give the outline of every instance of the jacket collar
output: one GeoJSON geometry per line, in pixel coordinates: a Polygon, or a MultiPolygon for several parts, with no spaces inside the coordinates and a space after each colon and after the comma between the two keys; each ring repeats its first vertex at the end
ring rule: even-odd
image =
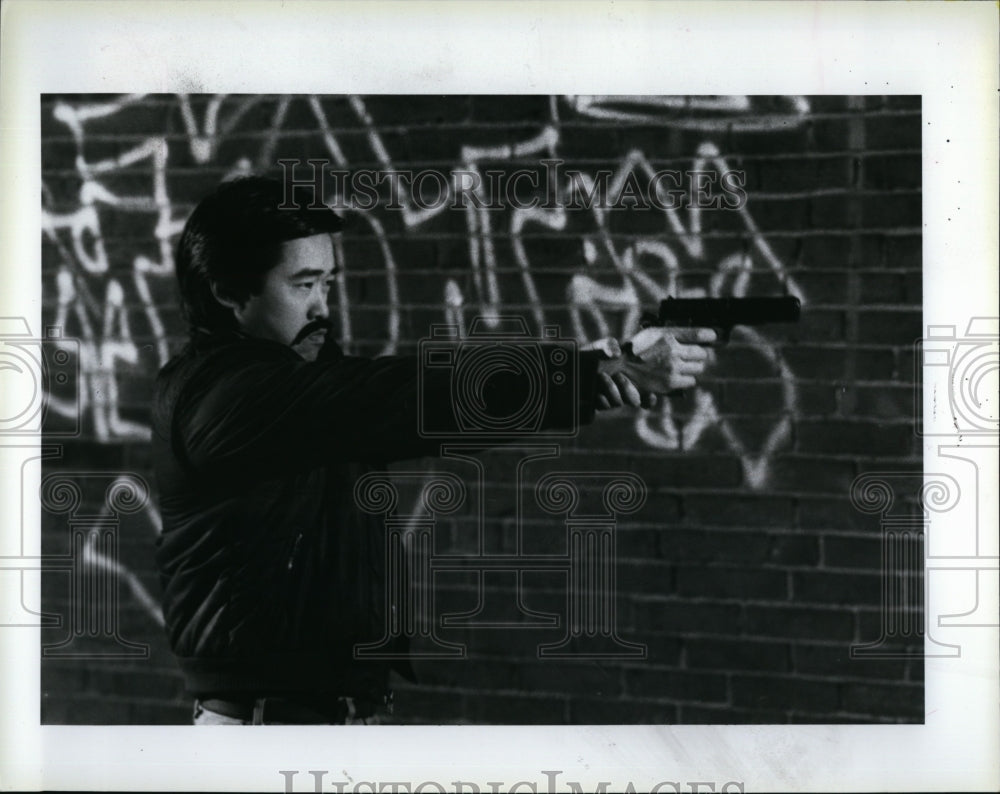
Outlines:
{"type": "MultiPolygon", "coordinates": [[[[190,329],[191,346],[196,350],[204,350],[219,347],[223,345],[237,343],[247,343],[280,348],[297,357],[301,358],[297,352],[287,345],[253,336],[238,328],[230,329],[209,329],[202,326],[192,325],[190,329]]],[[[318,360],[332,361],[343,357],[344,353],[338,344],[328,337],[320,353],[318,360]]]]}

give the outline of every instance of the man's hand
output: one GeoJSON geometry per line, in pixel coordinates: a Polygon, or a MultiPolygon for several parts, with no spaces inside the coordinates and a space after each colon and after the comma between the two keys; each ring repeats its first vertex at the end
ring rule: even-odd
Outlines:
{"type": "Polygon", "coordinates": [[[654,408],[660,395],[692,387],[710,359],[710,350],[706,348],[717,340],[716,331],[706,328],[651,327],[642,330],[628,341],[621,355],[600,362],[598,368],[600,385],[597,400],[598,407],[607,408],[625,406],[654,408]]]}

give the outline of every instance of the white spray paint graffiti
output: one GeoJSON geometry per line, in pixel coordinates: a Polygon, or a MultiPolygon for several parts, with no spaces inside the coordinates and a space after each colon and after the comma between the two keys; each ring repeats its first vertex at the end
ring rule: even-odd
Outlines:
{"type": "MultiPolygon", "coordinates": [[[[81,339],[81,406],[92,418],[94,436],[106,442],[149,438],[148,426],[120,416],[118,384],[132,373],[158,369],[168,358],[168,332],[154,297],[153,282],[172,280],[173,264],[171,246],[184,221],[167,192],[168,139],[152,135],[114,158],[87,160],[87,124],[127,112],[144,101],[141,96],[127,96],[111,102],[54,106],[54,117],[68,128],[76,144],[75,169],[81,180],[77,207],[68,213],[43,210],[43,233],[61,255],[54,283],[57,300],[54,322],[81,339]],[[134,253],[129,276],[111,275],[102,217],[110,213],[153,214],[156,255],[134,253]],[[145,195],[120,195],[113,190],[114,177],[122,171],[148,166],[151,190],[145,195]],[[147,349],[138,344],[128,306],[141,306],[147,349]]],[[[634,332],[641,310],[668,294],[692,297],[696,292],[678,289],[682,256],[704,268],[703,209],[664,210],[665,231],[678,246],[677,250],[660,235],[637,236],[624,246],[609,233],[607,211],[594,206],[590,231],[582,240],[578,273],[568,277],[567,294],[573,331],[581,342],[634,332]],[[608,283],[587,273],[599,258],[611,263],[618,283],[608,283]],[[624,312],[623,327],[612,328],[609,317],[624,312]]],[[[521,304],[528,306],[537,325],[545,324],[545,309],[535,284],[536,268],[524,239],[532,226],[559,233],[567,228],[566,209],[514,209],[501,216],[469,205],[465,211],[471,283],[475,294],[470,301],[453,277],[442,284],[442,309],[446,320],[464,327],[471,313],[494,317],[509,303],[499,271],[504,257],[497,244],[498,234],[510,240],[510,255],[520,275],[521,304]]],[[[716,426],[742,460],[748,485],[759,488],[766,480],[769,457],[788,435],[789,417],[795,410],[795,381],[778,353],[761,334],[744,332],[741,339],[760,351],[762,362],[781,378],[785,413],[761,449],[751,453],[717,412],[711,393],[698,392],[698,409],[682,428],[675,427],[668,408],[658,414],[640,414],[635,421],[638,438],[659,449],[690,448],[708,427],[716,426]]],[[[656,119],[672,126],[683,122],[685,112],[700,123],[731,123],[736,117],[766,130],[770,119],[748,97],[657,98],[567,97],[562,102],[581,116],[622,121],[656,119]]],[[[209,97],[200,125],[188,95],[176,99],[192,159],[199,164],[214,163],[221,143],[261,98],[209,97]]],[[[530,157],[557,157],[561,134],[557,100],[551,100],[551,121],[526,140],[500,145],[458,145],[455,167],[479,173],[484,163],[530,157]]],[[[340,168],[352,167],[337,133],[344,126],[362,127],[371,153],[383,169],[395,169],[393,159],[362,98],[350,97],[348,105],[353,116],[344,124],[331,124],[320,98],[305,98],[330,157],[340,168]]],[[[383,353],[396,352],[400,339],[401,298],[397,281],[398,266],[384,221],[371,212],[357,212],[378,244],[386,281],[387,315],[383,353]]],[[[254,140],[259,152],[248,151],[229,168],[234,174],[266,165],[274,153],[293,98],[278,100],[268,129],[254,140]]],[[[749,255],[734,253],[718,260],[708,291],[713,295],[745,295],[752,269],[749,255]]],[[[760,231],[745,206],[738,211],[757,258],[776,275],[788,293],[804,297],[760,231]]],[[[445,210],[446,202],[427,208],[413,207],[403,190],[401,218],[405,229],[420,230],[445,210]]],[[[645,152],[634,150],[620,160],[610,187],[614,191],[632,170],[651,176],[654,170],[645,152]]],[[[338,304],[342,339],[348,349],[352,344],[351,308],[345,281],[351,262],[339,274],[338,304]]],[[[696,153],[691,168],[729,168],[714,145],[704,144],[696,153]]],[[[810,108],[803,98],[784,99],[783,118],[802,117],[810,108]]],[[[77,406],[53,402],[55,412],[75,410],[77,406]]]]}
{"type": "Polygon", "coordinates": [[[711,96],[594,96],[578,95],[564,98],[573,111],[583,116],[596,119],[623,122],[649,123],[654,122],[678,128],[703,131],[731,130],[737,132],[771,131],[792,128],[801,123],[810,109],[809,101],[803,96],[779,96],[777,108],[764,106],[760,97],[740,95],[711,96]]]}
{"type": "MultiPolygon", "coordinates": [[[[78,148],[75,166],[81,180],[78,209],[67,214],[43,211],[43,233],[57,246],[63,261],[56,278],[58,300],[54,323],[81,337],[82,408],[91,412],[95,436],[106,441],[148,438],[149,428],[118,415],[118,381],[124,374],[145,364],[163,365],[168,357],[168,335],[150,290],[150,279],[173,278],[172,240],[182,227],[167,193],[166,173],[169,148],[165,137],[151,137],[112,159],[86,160],[86,123],[124,112],[143,101],[141,96],[127,96],[115,101],[75,106],[57,103],[53,115],[70,130],[78,148]],[[108,276],[109,264],[101,222],[102,212],[156,213],[155,237],[159,259],[136,253],[132,261],[131,288],[143,312],[155,350],[155,363],[142,359],[131,330],[122,280],[108,276]],[[106,184],[118,171],[144,163],[150,166],[150,195],[117,196],[106,184]],[[103,277],[103,299],[91,294],[102,286],[103,277]]],[[[609,234],[607,210],[592,207],[593,233],[583,238],[580,270],[568,280],[567,293],[573,330],[579,341],[634,332],[643,305],[648,306],[669,294],[689,297],[700,293],[678,289],[679,258],[663,237],[639,236],[620,249],[609,234]],[[586,273],[600,256],[610,262],[621,281],[607,285],[586,273]],[[624,311],[623,327],[612,329],[607,315],[624,311]]],[[[698,409],[682,429],[675,428],[668,406],[659,414],[640,414],[635,421],[638,438],[659,449],[689,448],[709,426],[716,425],[743,462],[748,484],[757,488],[766,482],[768,458],[788,434],[789,415],[795,410],[795,382],[779,354],[759,333],[743,332],[743,340],[760,350],[763,361],[781,376],[785,414],[754,456],[717,413],[711,393],[698,392],[698,409]]],[[[766,130],[773,119],[755,110],[748,97],[654,98],[567,97],[568,106],[583,116],[621,121],[657,119],[676,126],[685,112],[701,125],[731,123],[735,116],[766,130]]],[[[444,318],[464,327],[468,312],[495,318],[505,303],[498,271],[497,220],[487,209],[466,206],[465,213],[474,300],[469,302],[454,278],[442,285],[444,318]]],[[[225,95],[210,97],[200,126],[188,95],[176,98],[194,161],[207,164],[216,155],[220,140],[234,129],[259,98],[235,100],[222,119],[225,95]]],[[[558,233],[567,227],[567,211],[561,206],[553,209],[512,209],[504,218],[526,303],[539,326],[545,323],[545,310],[534,283],[533,266],[524,242],[525,230],[533,224],[558,233]]],[[[557,157],[560,138],[557,101],[551,101],[553,121],[527,140],[497,146],[461,145],[456,166],[479,174],[482,163],[529,157],[557,157]]],[[[399,344],[401,299],[396,278],[398,268],[384,225],[373,213],[359,213],[378,242],[386,279],[388,310],[384,353],[393,353],[399,344]]],[[[666,228],[689,260],[704,262],[703,210],[693,206],[684,219],[676,208],[664,210],[666,228]]],[[[708,291],[712,295],[745,295],[752,268],[749,256],[734,253],[719,260],[708,291]]],[[[776,274],[788,293],[804,298],[744,206],[739,215],[761,261],[776,274]]],[[[362,99],[351,96],[348,104],[365,132],[371,152],[385,170],[395,169],[394,161],[362,99]]],[[[351,166],[318,97],[306,98],[330,156],[339,167],[351,166]]],[[[292,99],[279,100],[255,161],[260,167],[273,153],[292,99]]],[[[622,158],[610,186],[615,191],[632,171],[651,176],[655,171],[643,151],[631,151],[622,158]]],[[[418,229],[443,211],[446,201],[428,208],[413,208],[404,190],[401,217],[405,228],[418,229]]],[[[347,296],[345,267],[339,275],[338,305],[343,343],[352,346],[351,307],[347,296]]],[[[696,170],[711,165],[723,172],[729,167],[712,143],[699,147],[691,166],[696,170]]],[[[802,117],[810,108],[805,99],[786,99],[787,115],[802,117]]],[[[249,156],[235,163],[234,174],[251,170],[249,156]]],[[[51,407],[57,412],[76,408],[55,401],[51,407]]],[[[585,173],[582,189],[594,188],[585,173]]]]}
{"type": "MultiPolygon", "coordinates": [[[[60,262],[46,287],[57,296],[52,322],[80,340],[80,405],[53,397],[49,408],[62,415],[80,409],[91,416],[93,436],[105,443],[149,439],[149,426],[121,417],[118,385],[133,373],[155,371],[169,359],[169,336],[152,286],[173,280],[172,243],[185,222],[167,190],[168,137],[153,135],[112,158],[87,160],[88,125],[139,107],[145,98],[133,94],[108,102],[54,105],[53,116],[68,129],[76,145],[75,170],[80,182],[77,205],[70,213],[43,209],[43,236],[57,250],[60,262]],[[134,252],[128,276],[112,275],[102,218],[111,212],[153,217],[154,254],[134,252]],[[144,166],[149,169],[150,188],[147,194],[130,195],[114,192],[115,176],[144,166]],[[128,307],[140,307],[147,345],[140,345],[128,307]]],[[[676,250],[662,235],[635,236],[624,245],[610,233],[607,210],[591,207],[590,229],[582,238],[578,271],[569,277],[566,290],[573,333],[581,343],[635,332],[641,311],[667,295],[695,298],[705,291],[680,289],[681,258],[706,266],[703,211],[693,206],[684,217],[675,208],[663,211],[664,231],[680,248],[676,250]],[[617,281],[611,284],[588,273],[599,260],[611,263],[617,281]],[[623,317],[618,328],[612,318],[623,317]]],[[[501,145],[459,144],[454,167],[480,174],[485,164],[529,157],[557,158],[561,136],[559,104],[586,118],[617,121],[661,122],[666,126],[708,131],[722,129],[765,131],[796,125],[810,109],[803,98],[788,98],[778,114],[757,108],[750,97],[576,97],[550,99],[550,120],[526,140],[501,145]]],[[[546,308],[539,295],[526,239],[532,226],[564,233],[569,220],[561,201],[556,208],[513,209],[499,217],[485,209],[468,206],[464,209],[473,299],[469,300],[453,277],[442,284],[443,319],[464,331],[472,314],[494,319],[507,304],[498,236],[509,239],[523,298],[539,328],[546,323],[546,308]]],[[[782,413],[759,449],[752,451],[718,409],[711,391],[696,390],[692,414],[681,423],[666,403],[659,412],[638,412],[633,425],[638,438],[651,447],[668,450],[694,447],[705,432],[714,427],[742,462],[747,486],[758,489],[766,483],[770,458],[787,440],[796,406],[795,379],[779,352],[761,333],[743,328],[738,338],[758,353],[765,368],[781,382],[782,413]]],[[[258,152],[248,150],[230,165],[217,162],[219,146],[261,98],[210,97],[200,125],[189,96],[177,95],[176,101],[192,160],[199,165],[215,164],[235,174],[270,168],[293,98],[278,99],[268,128],[255,138],[258,152]]],[[[385,222],[372,212],[352,211],[367,225],[378,245],[388,304],[383,353],[395,353],[400,342],[402,299],[397,282],[398,267],[385,222]]],[[[746,294],[753,271],[750,255],[736,252],[719,258],[707,292],[713,296],[746,294]]],[[[756,256],[791,294],[805,298],[744,206],[738,213],[756,256]]],[[[363,129],[370,152],[382,169],[395,170],[394,160],[362,98],[350,97],[348,126],[363,129]]],[[[90,549],[86,562],[113,570],[156,623],[163,624],[159,607],[129,568],[90,549]]],[[[344,148],[319,98],[305,98],[329,156],[341,169],[352,167],[344,148]]],[[[351,266],[339,248],[338,303],[342,344],[350,350],[354,339],[346,278],[351,266]]],[[[403,190],[400,217],[405,231],[427,228],[449,203],[415,208],[403,190]]],[[[609,189],[616,191],[631,171],[652,176],[654,169],[646,153],[634,149],[620,159],[609,189]]],[[[723,173],[729,167],[713,144],[703,144],[692,159],[694,171],[711,165],[723,173]]],[[[585,173],[578,189],[593,190],[593,180],[585,173]]],[[[148,518],[159,532],[159,517],[151,504],[148,518]]],[[[573,184],[560,186],[564,194],[575,189],[573,184]]]]}
{"type": "MultiPolygon", "coordinates": [[[[148,614],[155,624],[162,628],[165,624],[162,610],[157,600],[144,585],[138,576],[123,563],[104,554],[97,548],[98,534],[93,532],[88,537],[83,550],[83,561],[85,565],[108,571],[120,580],[136,603],[148,614]]],[[[156,506],[148,499],[141,512],[149,522],[157,536],[162,532],[162,521],[156,506]]],[[[102,516],[109,515],[109,509],[105,506],[101,512],[102,516]]],[[[113,620],[118,616],[109,616],[113,620]]]]}
{"type": "MultiPolygon", "coordinates": [[[[387,284],[388,300],[387,338],[381,353],[385,355],[396,352],[400,333],[400,302],[396,277],[397,267],[382,224],[374,214],[365,212],[354,213],[368,224],[378,242],[387,284]]],[[[347,273],[350,266],[343,256],[342,250],[338,250],[339,261],[343,263],[337,274],[338,303],[341,326],[341,345],[350,351],[353,339],[350,321],[350,308],[346,284],[347,273]]],[[[326,114],[318,97],[310,97],[308,102],[322,132],[325,145],[334,162],[341,168],[349,168],[350,164],[328,123],[326,114]]],[[[389,168],[390,159],[374,129],[372,122],[359,98],[351,97],[351,104],[360,121],[368,128],[368,138],[373,150],[384,168],[389,168]]],[[[413,214],[412,209],[407,202],[403,210],[404,223],[410,224],[413,214]]]]}
{"type": "MultiPolygon", "coordinates": [[[[574,332],[578,339],[588,338],[583,315],[588,314],[599,336],[627,337],[636,331],[643,306],[655,305],[664,297],[704,297],[704,291],[680,289],[678,256],[665,241],[652,237],[641,237],[621,252],[616,246],[607,227],[607,211],[596,206],[592,208],[601,246],[621,278],[620,284],[607,285],[584,274],[574,275],[567,289],[574,332]],[[638,266],[643,256],[657,261],[662,270],[657,280],[638,266]],[[607,312],[625,313],[621,329],[613,329],[607,317],[607,312]]],[[[669,402],[664,403],[659,412],[638,412],[635,419],[636,434],[648,445],[666,450],[691,449],[708,428],[716,425],[732,451],[739,456],[747,484],[754,489],[766,485],[771,455],[788,439],[797,401],[794,377],[777,349],[761,334],[751,329],[739,328],[738,337],[758,351],[764,363],[779,375],[782,385],[783,413],[766,437],[762,448],[754,455],[727,419],[720,416],[711,392],[698,388],[695,392],[695,409],[682,428],[678,428],[669,402]]],[[[739,252],[721,258],[710,281],[709,296],[744,297],[754,268],[750,257],[739,252]]],[[[737,210],[758,254],[788,294],[805,301],[803,293],[768,244],[745,206],[737,210]]],[[[692,261],[705,260],[702,232],[702,208],[691,206],[686,227],[680,213],[671,207],[664,211],[669,226],[692,261]]],[[[617,192],[633,168],[651,177],[655,171],[641,152],[634,151],[628,154],[611,180],[609,193],[617,192]]],[[[692,164],[692,171],[701,171],[711,163],[720,174],[731,170],[714,145],[702,144],[692,164]]],[[[593,241],[583,252],[589,265],[599,256],[593,241]]],[[[593,189],[592,182],[584,185],[585,190],[593,189]]]]}

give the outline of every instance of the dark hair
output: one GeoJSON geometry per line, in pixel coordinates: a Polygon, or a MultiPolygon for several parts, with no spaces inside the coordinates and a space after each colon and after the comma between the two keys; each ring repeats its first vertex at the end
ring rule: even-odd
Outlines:
{"type": "Polygon", "coordinates": [[[287,241],[340,230],[344,222],[329,208],[320,204],[311,205],[300,199],[296,204],[290,188],[286,200],[285,185],[279,180],[257,176],[248,176],[225,182],[198,204],[188,219],[179,240],[175,259],[177,276],[185,313],[190,324],[212,330],[234,328],[236,324],[231,308],[223,305],[213,295],[210,285],[214,283],[219,294],[242,303],[262,290],[265,274],[276,265],[281,244],[287,241]]]}

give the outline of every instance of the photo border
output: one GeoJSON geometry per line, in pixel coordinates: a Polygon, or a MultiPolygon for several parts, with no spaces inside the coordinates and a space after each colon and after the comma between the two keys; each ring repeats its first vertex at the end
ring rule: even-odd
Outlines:
{"type": "MultiPolygon", "coordinates": [[[[0,316],[26,316],[32,330],[41,329],[40,94],[73,92],[314,93],[919,94],[923,97],[924,328],[954,326],[960,335],[973,318],[995,316],[997,301],[998,44],[996,4],[878,3],[461,3],[128,3],[9,0],[2,9],[2,106],[0,110],[0,241],[0,316]]],[[[667,780],[689,785],[739,781],[746,790],[990,790],[998,787],[998,630],[994,627],[933,627],[938,640],[961,644],[961,657],[926,659],[925,725],[704,725],[519,727],[447,726],[344,728],[270,727],[260,731],[201,731],[183,727],[39,727],[39,630],[0,630],[0,786],[21,789],[285,790],[284,770],[300,770],[295,790],[313,790],[307,770],[329,770],[330,781],[436,781],[452,791],[452,781],[504,781],[504,792],[521,780],[546,790],[546,769],[590,789],[602,781],[643,790],[667,780]]],[[[997,526],[997,497],[988,487],[940,518],[946,553],[948,529],[977,522],[988,531],[997,526]]],[[[9,446],[0,445],[2,531],[20,530],[20,481],[9,476],[9,446]]],[[[967,609],[966,592],[930,588],[929,615],[950,615],[967,609]]],[[[25,504],[24,527],[28,551],[39,548],[40,506],[25,504]]],[[[924,437],[924,471],[936,471],[943,439],[924,437]]],[[[982,484],[996,483],[996,459],[978,475],[982,484]]],[[[992,579],[983,598],[1000,602],[992,579]]]]}

